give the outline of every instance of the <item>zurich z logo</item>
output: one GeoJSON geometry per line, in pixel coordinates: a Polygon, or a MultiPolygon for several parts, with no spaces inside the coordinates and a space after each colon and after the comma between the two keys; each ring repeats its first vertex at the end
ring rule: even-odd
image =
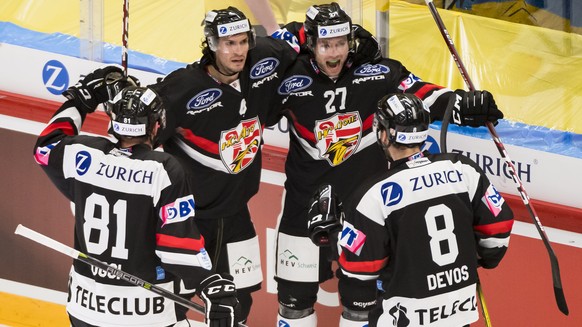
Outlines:
{"type": "Polygon", "coordinates": [[[385,206],[390,206],[398,204],[402,199],[403,195],[403,191],[401,186],[393,182],[389,182],[381,186],[381,193],[385,206]]]}
{"type": "Polygon", "coordinates": [[[359,76],[370,76],[384,74],[385,74],[391,71],[390,70],[387,66],[383,65],[372,65],[368,64],[360,67],[354,72],[354,75],[359,76]]]}
{"type": "Polygon", "coordinates": [[[91,154],[86,151],[79,151],[75,157],[75,163],[76,163],[75,167],[78,175],[81,176],[85,174],[89,169],[91,165],[91,154]]]}
{"type": "Polygon", "coordinates": [[[211,89],[208,89],[201,92],[194,96],[187,104],[187,110],[199,110],[205,108],[209,106],[217,100],[219,99],[222,94],[222,90],[215,88],[211,89]]]}
{"type": "Polygon", "coordinates": [[[43,82],[45,86],[49,92],[55,95],[61,95],[63,91],[67,89],[69,85],[69,76],[67,71],[64,65],[60,62],[56,60],[52,60],[47,62],[43,68],[42,74],[43,82]]]}
{"type": "Polygon", "coordinates": [[[278,327],[290,327],[290,324],[285,321],[281,319],[281,320],[278,321],[278,327]]]}
{"type": "Polygon", "coordinates": [[[282,95],[287,95],[293,92],[296,92],[307,88],[312,84],[312,80],[310,77],[301,75],[295,75],[288,78],[282,82],[277,92],[282,95]]]}
{"type": "Polygon", "coordinates": [[[219,35],[223,35],[227,32],[227,28],[225,27],[220,27],[219,35]]]}
{"type": "Polygon", "coordinates": [[[254,65],[251,69],[250,76],[253,79],[258,79],[270,75],[276,68],[279,64],[279,60],[275,58],[269,57],[271,58],[266,58],[261,60],[254,65]]]}

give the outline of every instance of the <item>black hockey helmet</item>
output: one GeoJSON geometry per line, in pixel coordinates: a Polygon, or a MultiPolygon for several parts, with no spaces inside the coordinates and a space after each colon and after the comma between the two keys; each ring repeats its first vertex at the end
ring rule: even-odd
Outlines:
{"type": "Polygon", "coordinates": [[[159,121],[161,129],[165,128],[166,120],[166,116],[161,97],[153,90],[149,88],[134,86],[128,86],[122,90],[110,101],[106,107],[106,111],[111,119],[111,132],[116,136],[135,137],[150,136],[154,125],[159,121]]]}
{"type": "Polygon", "coordinates": [[[401,144],[410,147],[416,146],[423,143],[428,138],[428,130],[430,122],[430,110],[418,97],[412,94],[402,93],[395,93],[386,95],[378,101],[378,109],[374,118],[374,127],[377,133],[378,141],[381,145],[380,138],[380,134],[383,130],[387,131],[389,142],[401,144]]]}
{"type": "Polygon", "coordinates": [[[217,48],[219,38],[246,32],[248,34],[249,44],[249,49],[253,48],[256,43],[256,38],[255,31],[250,22],[246,17],[244,13],[235,7],[230,6],[226,9],[214,10],[208,11],[203,22],[204,26],[204,33],[209,49],[215,52],[217,48]]]}
{"type": "Polygon", "coordinates": [[[306,13],[306,19],[304,23],[304,28],[306,36],[306,42],[309,49],[313,51],[318,38],[328,38],[347,35],[350,48],[350,50],[353,50],[354,42],[352,21],[349,15],[342,9],[338,3],[334,2],[328,4],[314,5],[309,8],[306,13]]]}

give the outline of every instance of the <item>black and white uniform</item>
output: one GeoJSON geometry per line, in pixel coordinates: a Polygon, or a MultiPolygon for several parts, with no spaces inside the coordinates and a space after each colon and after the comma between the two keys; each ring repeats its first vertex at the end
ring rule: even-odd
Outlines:
{"type": "MultiPolygon", "coordinates": [[[[172,292],[192,295],[199,283],[211,273],[211,261],[204,247],[204,241],[195,225],[194,214],[195,202],[186,182],[184,172],[178,161],[167,153],[152,150],[148,145],[142,144],[125,149],[103,137],[78,135],[85,117],[68,100],[55,114],[37,140],[34,157],[55,185],[75,206],[74,248],[80,251],[172,292]]],[[[128,283],[80,261],[75,261],[70,273],[67,306],[69,315],[89,325],[102,326],[169,326],[186,319],[186,309],[148,290],[128,283]]]]}
{"type": "MultiPolygon", "coordinates": [[[[390,170],[370,179],[354,192],[353,197],[344,202],[346,213],[344,226],[340,236],[341,253],[339,261],[340,267],[340,287],[357,287],[358,283],[375,282],[379,290],[378,303],[370,313],[369,320],[370,326],[463,326],[478,320],[476,285],[478,280],[477,267],[495,268],[506,252],[513,223],[513,215],[510,208],[476,163],[459,154],[441,154],[431,155],[426,152],[394,162],[390,170]]],[[[373,293],[367,298],[361,298],[362,303],[374,303],[375,297],[373,293]]]]}
{"type": "Polygon", "coordinates": [[[260,181],[262,136],[266,121],[276,101],[275,93],[285,70],[297,56],[285,41],[257,36],[255,47],[249,50],[244,68],[234,86],[221,83],[209,75],[204,66],[210,64],[210,58],[205,58],[169,74],[163,81],[151,86],[162,96],[167,112],[168,130],[170,134],[161,137],[165,151],[178,157],[185,167],[188,178],[198,186],[194,191],[198,224],[206,240],[209,252],[218,272],[230,272],[238,289],[259,290],[262,279],[259,244],[250,216],[247,205],[251,197],[257,193],[260,181]]]}
{"type": "Polygon", "coordinates": [[[409,71],[398,61],[386,58],[373,65],[352,66],[348,63],[337,80],[333,81],[318,69],[314,59],[309,54],[302,54],[288,71],[278,90],[282,98],[282,114],[289,120],[290,142],[285,169],[286,174],[284,207],[278,231],[277,266],[276,272],[280,301],[297,309],[310,308],[315,301],[316,285],[298,285],[294,282],[307,283],[320,283],[332,277],[331,264],[326,253],[330,248],[317,248],[307,236],[307,216],[310,198],[320,184],[332,184],[339,199],[344,199],[363,181],[369,176],[387,169],[385,156],[376,142],[376,136],[373,130],[373,120],[379,98],[389,93],[404,92],[413,93],[419,97],[430,107],[434,119],[441,119],[450,96],[454,94],[450,89],[424,82],[409,71]],[[304,299],[299,302],[292,299],[304,299]]]}

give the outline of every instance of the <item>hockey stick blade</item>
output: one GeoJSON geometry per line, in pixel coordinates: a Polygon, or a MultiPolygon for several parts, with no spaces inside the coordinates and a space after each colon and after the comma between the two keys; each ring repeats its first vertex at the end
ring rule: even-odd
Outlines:
{"type": "MultiPolygon", "coordinates": [[[[505,161],[510,171],[511,176],[516,185],[523,202],[527,209],[545,246],[550,258],[554,291],[556,302],[560,311],[568,316],[569,312],[563,290],[561,280],[558,262],[557,258],[552,248],[547,236],[527,193],[523,185],[516,172],[515,166],[509,157],[506,150],[495,129],[493,123],[487,121],[486,125],[501,156],[505,161]]],[[[468,75],[467,71],[443,22],[432,0],[425,0],[425,1],[438,28],[446,43],[450,53],[457,66],[462,77],[470,90],[475,90],[474,84],[468,75]]]]}
{"type": "MultiPolygon", "coordinates": [[[[19,224],[16,229],[15,233],[68,256],[75,259],[104,270],[110,274],[126,281],[131,284],[141,287],[175,302],[189,309],[205,315],[205,308],[201,305],[188,300],[160,287],[159,287],[128,273],[107,264],[57,241],[19,224]]],[[[246,325],[239,323],[238,327],[246,327],[246,325]]]]}

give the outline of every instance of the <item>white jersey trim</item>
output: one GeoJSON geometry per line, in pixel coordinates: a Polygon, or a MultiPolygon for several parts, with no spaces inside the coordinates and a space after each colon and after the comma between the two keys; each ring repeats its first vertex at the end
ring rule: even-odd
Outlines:
{"type": "Polygon", "coordinates": [[[220,160],[213,159],[200,153],[189,146],[185,142],[178,138],[174,138],[178,146],[191,158],[201,164],[205,166],[213,169],[219,171],[230,174],[231,172],[225,167],[224,163],[220,160]]]}

